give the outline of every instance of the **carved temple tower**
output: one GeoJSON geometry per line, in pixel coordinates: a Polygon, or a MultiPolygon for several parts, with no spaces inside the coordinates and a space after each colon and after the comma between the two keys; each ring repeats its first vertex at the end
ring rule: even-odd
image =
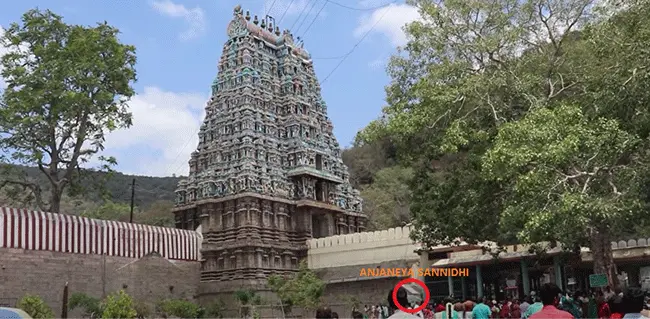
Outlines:
{"type": "Polygon", "coordinates": [[[203,235],[200,298],[247,288],[264,291],[268,275],[289,273],[296,270],[301,259],[307,255],[306,239],[364,231],[366,217],[362,212],[362,202],[358,191],[350,187],[347,168],[342,162],[339,145],[335,138],[309,54],[294,39],[289,31],[283,32],[268,19],[253,18],[236,6],[232,20],[227,27],[228,38],[218,65],[218,74],[212,85],[212,95],[206,107],[206,116],[200,129],[198,147],[191,155],[189,177],[179,183],[174,211],[177,228],[196,229],[200,224],[203,235]]]}

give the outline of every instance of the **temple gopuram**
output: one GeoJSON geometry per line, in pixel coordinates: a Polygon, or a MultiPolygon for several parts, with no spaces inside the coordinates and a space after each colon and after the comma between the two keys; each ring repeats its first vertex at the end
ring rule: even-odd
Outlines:
{"type": "Polygon", "coordinates": [[[286,274],[296,270],[302,258],[306,256],[308,239],[364,231],[366,218],[362,211],[362,199],[349,183],[347,167],[342,163],[340,146],[333,134],[333,129],[309,53],[298,44],[288,30],[281,32],[270,16],[259,20],[237,6],[227,29],[228,38],[218,65],[218,74],[212,85],[212,95],[206,106],[206,116],[200,128],[198,148],[191,155],[189,177],[179,183],[174,211],[177,229],[200,229],[203,235],[201,280],[199,294],[201,299],[242,289],[266,290],[267,277],[272,274],[286,274]]]}

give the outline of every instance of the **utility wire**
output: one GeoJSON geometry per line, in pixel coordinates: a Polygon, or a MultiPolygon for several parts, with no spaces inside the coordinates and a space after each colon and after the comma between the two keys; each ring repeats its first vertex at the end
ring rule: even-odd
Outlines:
{"type": "Polygon", "coordinates": [[[317,58],[310,58],[313,60],[336,60],[344,58],[347,54],[342,55],[333,57],[324,57],[320,58],[316,57],[317,58]]]}
{"type": "MultiPolygon", "coordinates": [[[[383,14],[380,17],[373,25],[362,37],[352,48],[347,54],[345,54],[339,62],[325,78],[321,81],[321,85],[325,83],[330,77],[342,64],[356,49],[374,29],[378,24],[385,16],[389,10],[385,10],[383,14]]],[[[393,3],[395,2],[397,1],[393,1],[393,3]]]]}
{"type": "MultiPolygon", "coordinates": [[[[171,163],[168,169],[174,166],[177,162],[179,158],[187,147],[191,141],[193,136],[196,136],[200,130],[200,129],[203,124],[204,123],[201,123],[191,136],[189,136],[187,141],[181,149],[175,158],[171,163]]],[[[184,163],[182,161],[181,164],[177,166],[176,167],[172,172],[174,175],[176,171],[181,168],[184,163]]],[[[169,172],[169,171],[170,170],[166,171],[169,172]]]]}
{"type": "Polygon", "coordinates": [[[320,14],[328,3],[328,1],[326,0],[321,8],[317,13],[316,15],[301,36],[302,40],[310,29],[311,27],[320,15],[320,14]]]}
{"type": "Polygon", "coordinates": [[[278,26],[282,21],[288,11],[295,0],[291,0],[289,4],[288,4],[281,17],[278,23],[277,22],[278,26]]]}
{"type": "MultiPolygon", "coordinates": [[[[398,1],[392,1],[388,3],[379,6],[367,8],[356,8],[345,5],[342,4],[331,0],[326,0],[326,4],[321,9],[322,11],[327,3],[333,4],[337,6],[351,10],[360,11],[369,11],[379,9],[390,6],[391,5],[397,2],[398,1]]],[[[349,53],[347,53],[342,55],[330,57],[313,57],[310,59],[315,60],[337,60],[345,58],[349,53]]],[[[308,33],[307,32],[306,30],[301,37],[304,38],[304,34],[308,33]]]]}
{"type": "Polygon", "coordinates": [[[314,1],[311,6],[308,12],[307,12],[302,20],[302,21],[298,26],[295,31],[296,33],[297,34],[300,29],[307,19],[309,15],[312,11],[316,4],[317,4],[318,0],[314,0],[314,1]]]}
{"type": "Polygon", "coordinates": [[[265,15],[265,16],[269,14],[271,11],[277,0],[273,0],[273,2],[272,2],[270,7],[266,10],[265,15]]]}
{"type": "Polygon", "coordinates": [[[374,7],[362,8],[357,8],[348,6],[331,0],[324,0],[327,2],[346,9],[358,11],[369,11],[378,9],[389,6],[390,5],[396,2],[397,1],[393,1],[389,3],[382,5],[374,7]]]}
{"type": "Polygon", "coordinates": [[[303,13],[304,13],[308,6],[310,1],[308,0],[303,9],[297,18],[289,29],[289,30],[293,30],[293,28],[300,19],[303,13]]]}

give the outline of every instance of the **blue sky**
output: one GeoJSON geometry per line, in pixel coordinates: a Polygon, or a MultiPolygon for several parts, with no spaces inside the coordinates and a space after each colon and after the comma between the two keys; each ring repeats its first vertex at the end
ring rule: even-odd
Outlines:
{"type": "Polygon", "coordinates": [[[212,81],[216,75],[216,65],[226,38],[226,29],[235,5],[241,4],[242,8],[261,17],[267,11],[278,20],[287,11],[280,24],[281,29],[291,28],[294,34],[304,38],[305,47],[312,55],[317,75],[321,81],[330,75],[322,85],[323,93],[339,142],[344,146],[350,145],[357,131],[379,115],[385,100],[384,86],[390,81],[385,71],[385,62],[405,40],[400,26],[418,17],[416,10],[400,1],[382,0],[314,0],[196,0],[124,1],[106,0],[84,1],[75,0],[39,1],[7,1],[0,12],[0,26],[4,27],[20,19],[21,14],[32,8],[49,9],[63,16],[67,23],[90,25],[103,20],[121,30],[122,42],[136,45],[138,60],[138,81],[135,85],[137,93],[130,105],[135,118],[133,128],[112,133],[107,140],[105,155],[116,156],[119,164],[117,169],[126,173],[156,176],[187,173],[187,161],[198,140],[196,134],[201,121],[212,81]],[[337,67],[343,57],[354,48],[353,52],[337,67]],[[354,9],[341,7],[335,3],[343,4],[354,9]]]}

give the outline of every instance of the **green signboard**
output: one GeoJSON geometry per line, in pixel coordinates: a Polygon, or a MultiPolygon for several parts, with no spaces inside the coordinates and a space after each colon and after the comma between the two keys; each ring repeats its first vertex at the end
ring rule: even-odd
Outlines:
{"type": "Polygon", "coordinates": [[[589,283],[592,288],[604,287],[608,286],[608,282],[607,275],[605,274],[593,274],[589,276],[589,283]]]}

